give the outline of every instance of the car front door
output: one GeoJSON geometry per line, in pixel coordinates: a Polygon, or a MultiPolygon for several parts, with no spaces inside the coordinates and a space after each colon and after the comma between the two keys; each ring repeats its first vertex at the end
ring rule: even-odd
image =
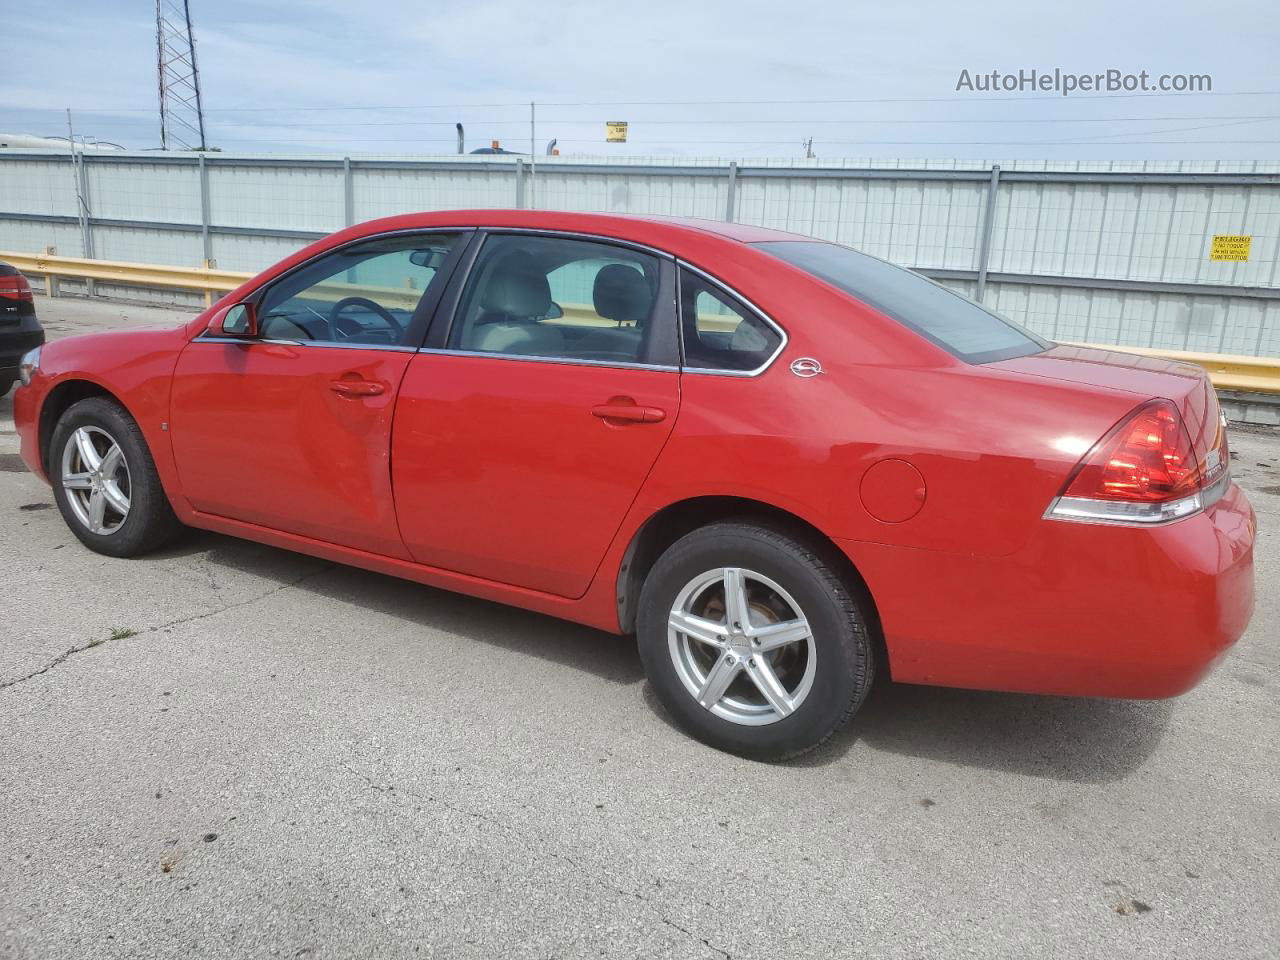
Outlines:
{"type": "Polygon", "coordinates": [[[389,556],[409,558],[397,528],[390,481],[389,446],[397,390],[425,331],[426,323],[464,243],[460,234],[399,234],[359,241],[295,268],[252,297],[259,325],[258,337],[245,340],[199,335],[182,351],[174,374],[170,422],[173,450],[184,495],[198,511],[389,556]]]}
{"type": "Polygon", "coordinates": [[[401,533],[415,561],[457,572],[566,597],[581,597],[671,430],[679,410],[678,333],[676,328],[674,266],[669,258],[622,245],[550,235],[507,233],[486,236],[463,284],[461,275],[445,302],[456,305],[448,328],[434,324],[425,350],[411,360],[399,397],[392,447],[392,472],[401,533]]]}

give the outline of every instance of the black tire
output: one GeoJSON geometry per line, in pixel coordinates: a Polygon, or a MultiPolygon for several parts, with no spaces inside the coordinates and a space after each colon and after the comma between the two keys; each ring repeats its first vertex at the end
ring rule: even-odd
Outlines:
{"type": "Polygon", "coordinates": [[[68,527],[85,545],[96,552],[113,557],[135,557],[158,549],[172,542],[185,529],[175,515],[164,491],[144,437],[135,420],[117,402],[101,397],[92,397],[73,404],[60,417],[52,433],[47,464],[56,502],[68,527]],[[101,430],[118,444],[128,471],[128,511],[117,529],[109,533],[95,533],[77,516],[62,481],[63,453],[78,429],[87,426],[101,430]]]}
{"type": "Polygon", "coordinates": [[[7,380],[0,379],[0,400],[7,396],[16,381],[12,380],[7,380]]]}
{"type": "Polygon", "coordinates": [[[814,749],[844,727],[863,702],[873,682],[875,657],[867,619],[850,587],[836,571],[838,567],[828,547],[812,542],[783,526],[747,519],[715,523],[686,535],[664,552],[647,576],[641,593],[637,627],[639,651],[650,683],[659,700],[684,730],[712,747],[753,759],[771,761],[787,759],[814,749]],[[747,568],[776,582],[803,608],[816,653],[816,667],[808,693],[791,714],[762,725],[747,725],[719,716],[704,708],[680,679],[671,651],[667,619],[682,590],[705,572],[724,567],[747,568]]]}

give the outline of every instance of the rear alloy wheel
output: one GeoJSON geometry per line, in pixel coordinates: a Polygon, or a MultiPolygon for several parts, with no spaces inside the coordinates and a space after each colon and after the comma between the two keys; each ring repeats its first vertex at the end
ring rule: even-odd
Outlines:
{"type": "Polygon", "coordinates": [[[759,572],[737,567],[713,568],[690,581],[677,597],[668,619],[668,642],[675,671],[688,693],[713,715],[744,725],[764,725],[784,719],[802,706],[812,686],[817,666],[817,651],[809,623],[795,600],[779,585],[759,572]]]}
{"type": "Polygon", "coordinates": [[[678,541],[658,559],[646,580],[641,597],[638,632],[641,655],[655,693],[679,723],[693,735],[718,748],[758,759],[783,759],[812,749],[841,728],[863,702],[873,676],[873,659],[865,619],[847,584],[835,571],[835,557],[788,530],[749,522],[724,522],[697,530],[678,541]]]}
{"type": "Polygon", "coordinates": [[[58,507],[71,531],[84,543],[96,552],[119,557],[133,557],[167,544],[182,530],[165,494],[142,432],[131,416],[115,402],[95,396],[69,406],[58,421],[51,437],[48,470],[58,507]]]}

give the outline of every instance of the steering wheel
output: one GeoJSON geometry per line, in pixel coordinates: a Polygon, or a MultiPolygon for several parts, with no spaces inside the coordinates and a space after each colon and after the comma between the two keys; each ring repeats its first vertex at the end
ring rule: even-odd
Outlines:
{"type": "Polygon", "coordinates": [[[341,313],[351,307],[357,306],[374,313],[386,321],[398,339],[404,334],[404,328],[394,315],[377,303],[365,297],[351,296],[342,299],[333,305],[329,312],[328,319],[331,339],[337,340],[339,331],[338,322],[341,313]]]}

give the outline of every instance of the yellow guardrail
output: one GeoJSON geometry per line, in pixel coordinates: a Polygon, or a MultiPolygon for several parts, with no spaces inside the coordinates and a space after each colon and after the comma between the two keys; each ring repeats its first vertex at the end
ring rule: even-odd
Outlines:
{"type": "MultiPolygon", "coordinates": [[[[59,256],[51,251],[41,254],[32,254],[0,251],[0,259],[22,271],[44,277],[48,295],[56,295],[56,280],[61,277],[94,280],[124,285],[198,291],[204,293],[206,304],[212,303],[214,295],[235,289],[255,274],[217,269],[211,264],[201,267],[185,267],[110,261],[59,256]]],[[[1098,344],[1072,344],[1138,355],[1183,361],[1205,368],[1217,389],[1254,393],[1280,394],[1280,359],[1250,356],[1228,355],[1098,344]]],[[[408,289],[350,286],[342,285],[348,293],[388,297],[412,307],[419,293],[408,289]]],[[[592,323],[594,311],[584,305],[565,305],[566,322],[592,323]]]]}
{"type": "Polygon", "coordinates": [[[224,293],[236,288],[255,274],[221,270],[211,267],[182,267],[66,257],[52,253],[30,254],[0,251],[0,258],[24,273],[37,274],[45,278],[46,294],[56,296],[58,278],[84,279],[135,286],[190,290],[204,292],[206,305],[212,303],[214,293],[224,293]]]}
{"type": "Polygon", "coordinates": [[[1280,394],[1280,359],[1254,356],[1213,354],[1196,352],[1132,347],[1128,346],[1078,343],[1072,345],[1190,363],[1205,368],[1216,389],[1253,393],[1280,394]]]}

